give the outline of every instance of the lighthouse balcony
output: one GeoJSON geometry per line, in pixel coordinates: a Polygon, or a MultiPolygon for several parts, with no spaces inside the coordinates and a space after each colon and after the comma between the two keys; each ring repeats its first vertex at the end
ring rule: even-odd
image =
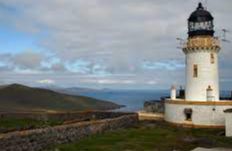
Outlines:
{"type": "Polygon", "coordinates": [[[226,100],[210,101],[202,101],[204,100],[200,101],[186,100],[187,99],[176,98],[175,100],[168,98],[164,101],[167,103],[172,104],[190,104],[195,105],[193,104],[198,105],[231,105],[232,107],[232,100],[226,100]]]}
{"type": "Polygon", "coordinates": [[[194,36],[196,37],[189,38],[186,43],[185,42],[183,46],[183,50],[186,54],[188,51],[195,50],[202,50],[206,51],[207,50],[212,51],[214,50],[218,52],[220,49],[220,42],[218,38],[217,37],[205,36],[194,36]]]}

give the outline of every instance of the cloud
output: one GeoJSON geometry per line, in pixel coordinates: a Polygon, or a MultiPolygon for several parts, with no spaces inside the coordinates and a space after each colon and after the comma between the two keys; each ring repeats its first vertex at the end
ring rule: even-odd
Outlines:
{"type": "Polygon", "coordinates": [[[156,69],[165,70],[169,70],[173,71],[181,69],[182,69],[186,66],[182,63],[180,63],[174,60],[174,61],[157,62],[152,62],[146,61],[142,64],[142,68],[150,70],[158,70],[156,69]]]}
{"type": "Polygon", "coordinates": [[[147,84],[152,85],[156,85],[158,83],[155,81],[148,81],[147,84]]]}
{"type": "Polygon", "coordinates": [[[55,84],[55,81],[50,79],[45,79],[37,81],[37,83],[44,84],[55,84]]]}
{"type": "Polygon", "coordinates": [[[132,80],[115,80],[104,79],[96,81],[100,84],[135,84],[136,82],[132,80]]]}
{"type": "Polygon", "coordinates": [[[13,54],[9,53],[4,53],[0,54],[0,64],[3,69],[8,69],[10,72],[10,70],[13,72],[26,72],[24,73],[33,72],[39,72],[42,67],[42,62],[47,59],[45,55],[40,52],[30,51],[21,51],[23,52],[13,54]]]}
{"type": "MultiPolygon", "coordinates": [[[[9,51],[9,53],[0,55],[0,71],[7,72],[5,77],[2,76],[3,80],[10,81],[15,78],[6,77],[7,75],[20,74],[34,75],[27,79],[29,83],[41,79],[53,77],[57,78],[58,84],[69,85],[88,85],[88,81],[93,81],[91,85],[125,83],[131,86],[130,80],[139,85],[145,84],[159,88],[168,87],[173,83],[178,83],[183,84],[184,74],[184,54],[181,50],[177,49],[176,37],[187,38],[187,19],[192,11],[196,8],[197,2],[193,1],[173,0],[142,0],[93,0],[89,1],[83,0],[71,0],[67,1],[55,0],[50,1],[44,0],[36,1],[38,0],[0,0],[0,14],[1,24],[16,31],[25,33],[37,40],[33,43],[40,51],[34,49],[30,51],[21,50],[17,53],[9,51]],[[132,80],[129,74],[134,75],[132,80]],[[150,83],[146,81],[155,81],[150,83]]],[[[212,12],[215,17],[215,26],[217,30],[217,35],[220,35],[220,28],[232,28],[232,22],[230,19],[232,1],[227,0],[211,0],[208,4],[208,9],[212,12]]],[[[223,44],[223,49],[220,56],[221,77],[229,80],[232,73],[230,69],[231,44],[223,44]]],[[[230,40],[231,35],[227,35],[230,40]]],[[[21,79],[22,83],[26,81],[21,79]]]]}
{"type": "Polygon", "coordinates": [[[31,51],[26,51],[18,54],[16,54],[12,56],[12,60],[15,66],[18,66],[19,68],[26,69],[34,69],[38,67],[40,67],[40,65],[44,57],[41,53],[39,53],[31,51]]]}

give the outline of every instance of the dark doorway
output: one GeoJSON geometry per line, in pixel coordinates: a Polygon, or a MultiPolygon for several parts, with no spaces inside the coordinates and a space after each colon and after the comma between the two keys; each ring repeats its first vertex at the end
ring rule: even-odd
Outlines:
{"type": "Polygon", "coordinates": [[[185,110],[184,108],[185,120],[188,121],[192,121],[192,109],[190,108],[186,108],[185,110]]]}

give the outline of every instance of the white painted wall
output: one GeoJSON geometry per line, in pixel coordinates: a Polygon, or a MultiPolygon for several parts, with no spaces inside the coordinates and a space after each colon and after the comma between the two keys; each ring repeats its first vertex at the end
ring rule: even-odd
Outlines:
{"type": "Polygon", "coordinates": [[[176,90],[175,86],[172,86],[171,89],[171,93],[170,91],[171,95],[170,93],[171,96],[171,100],[176,100],[176,90]]]}
{"type": "MultiPolygon", "coordinates": [[[[187,122],[186,119],[184,112],[184,109],[187,108],[191,108],[193,112],[192,113],[192,124],[196,125],[215,126],[224,126],[225,124],[225,115],[224,110],[228,109],[232,107],[232,105],[220,105],[216,106],[212,105],[191,105],[177,104],[173,104],[165,103],[165,115],[164,119],[169,122],[183,124],[187,122]],[[215,111],[213,111],[213,108],[215,108],[215,111]]],[[[232,117],[231,115],[231,120],[229,124],[231,124],[232,126],[232,117]]]]}
{"type": "Polygon", "coordinates": [[[225,123],[226,129],[226,136],[228,137],[232,137],[232,113],[225,113],[225,117],[226,119],[225,123]]]}
{"type": "Polygon", "coordinates": [[[195,52],[190,52],[186,53],[186,97],[185,99],[189,101],[207,101],[206,90],[208,88],[209,84],[213,90],[214,99],[215,101],[219,101],[219,83],[218,78],[219,80],[218,73],[218,55],[217,53],[212,51],[214,55],[215,61],[213,65],[211,62],[211,55],[210,57],[211,52],[209,51],[198,50],[195,52]],[[193,68],[194,64],[198,65],[198,76],[197,78],[193,77],[193,68]]]}

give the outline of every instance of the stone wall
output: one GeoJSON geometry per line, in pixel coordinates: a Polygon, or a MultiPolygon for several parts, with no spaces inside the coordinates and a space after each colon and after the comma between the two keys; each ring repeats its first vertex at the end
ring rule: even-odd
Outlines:
{"type": "Polygon", "coordinates": [[[0,121],[1,119],[2,118],[7,118],[22,119],[26,119],[45,120],[56,120],[63,121],[76,120],[80,120],[99,119],[112,118],[120,116],[129,113],[116,112],[98,111],[85,111],[81,112],[65,112],[53,113],[37,112],[39,113],[33,112],[11,112],[5,113],[7,112],[1,113],[0,111],[0,121]]]}
{"type": "Polygon", "coordinates": [[[124,114],[124,115],[114,118],[109,119],[105,119],[94,121],[80,122],[72,124],[63,125],[52,127],[23,131],[13,132],[0,135],[0,151],[36,151],[43,150],[53,145],[77,141],[87,136],[91,135],[121,128],[125,128],[133,125],[138,122],[138,114],[124,114]]]}
{"type": "Polygon", "coordinates": [[[146,101],[144,104],[144,109],[142,109],[146,112],[155,113],[164,113],[164,101],[160,100],[162,101],[155,100],[153,101],[146,101]]]}

